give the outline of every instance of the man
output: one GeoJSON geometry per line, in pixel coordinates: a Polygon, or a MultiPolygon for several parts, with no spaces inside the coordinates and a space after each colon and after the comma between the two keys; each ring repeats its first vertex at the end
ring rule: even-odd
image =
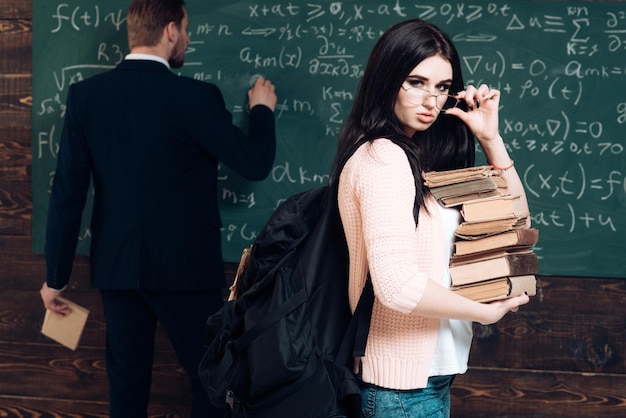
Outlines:
{"type": "Polygon", "coordinates": [[[188,42],[188,19],[183,0],[136,0],[129,7],[127,21],[130,55],[115,69],[70,86],[67,98],[67,110],[49,208],[46,243],[47,277],[40,292],[45,307],[64,316],[70,308],[56,299],[69,282],[80,223],[91,175],[95,191],[91,225],[92,241],[90,257],[92,286],[101,290],[106,326],[106,355],[110,394],[110,417],[134,418],[146,417],[150,391],[155,327],[158,320],[168,334],[182,366],[191,378],[193,394],[192,417],[223,416],[212,408],[197,376],[197,367],[204,351],[203,340],[206,319],[223,305],[220,290],[225,287],[220,237],[221,222],[218,211],[217,190],[218,160],[250,180],[260,180],[267,176],[273,164],[275,153],[275,130],[274,111],[277,99],[271,82],[260,77],[249,91],[249,126],[247,135],[234,125],[217,86],[173,74],[168,67],[181,67],[188,42]]]}

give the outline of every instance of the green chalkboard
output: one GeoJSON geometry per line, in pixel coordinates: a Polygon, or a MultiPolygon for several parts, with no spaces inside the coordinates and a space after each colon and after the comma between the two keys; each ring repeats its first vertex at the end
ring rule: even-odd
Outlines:
{"type": "MultiPolygon", "coordinates": [[[[263,182],[249,183],[222,167],[219,199],[224,223],[223,240],[226,261],[236,261],[277,204],[288,195],[325,183],[340,129],[352,105],[353,95],[372,45],[386,28],[408,18],[421,17],[440,25],[453,38],[461,54],[466,83],[486,83],[502,90],[501,131],[527,188],[533,223],[540,231],[540,241],[535,250],[540,257],[540,273],[546,275],[626,278],[624,255],[626,243],[626,2],[494,1],[445,2],[437,1],[291,1],[187,0],[191,43],[180,74],[219,85],[237,124],[245,124],[245,94],[256,73],[272,79],[277,86],[278,154],[271,175],[263,182]]],[[[117,65],[127,52],[125,17],[128,0],[33,0],[33,251],[42,253],[50,183],[54,171],[68,85],[117,65]]],[[[87,255],[90,232],[85,218],[78,253],[87,255]]]]}

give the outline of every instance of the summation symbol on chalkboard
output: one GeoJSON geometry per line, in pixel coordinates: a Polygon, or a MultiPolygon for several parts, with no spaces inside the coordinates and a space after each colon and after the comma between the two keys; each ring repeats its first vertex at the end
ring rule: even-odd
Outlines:
{"type": "MultiPolygon", "coordinates": [[[[224,225],[223,252],[226,261],[237,261],[278,202],[327,174],[336,150],[337,138],[349,113],[368,56],[376,40],[388,27],[412,16],[424,18],[442,27],[453,39],[459,51],[465,84],[486,84],[501,91],[500,130],[526,186],[531,212],[541,233],[540,274],[623,277],[623,235],[626,230],[626,97],[619,89],[626,79],[626,14],[623,2],[504,1],[421,2],[385,2],[369,0],[264,2],[256,0],[187,0],[190,40],[183,66],[173,73],[218,85],[235,124],[245,127],[247,115],[247,91],[261,75],[273,81],[279,100],[276,110],[278,147],[273,176],[261,182],[248,183],[221,171],[225,193],[220,209],[224,225]],[[289,177],[278,175],[286,164],[295,169],[289,177]]],[[[55,168],[68,85],[117,66],[128,52],[124,19],[129,0],[90,2],[82,0],[33,0],[33,64],[32,125],[33,129],[32,208],[33,251],[42,253],[51,178],[55,168]]],[[[88,254],[89,234],[82,233],[78,253],[88,254]]],[[[86,215],[81,230],[88,231],[89,219],[86,215]]],[[[477,165],[484,162],[479,151],[477,165]]]]}

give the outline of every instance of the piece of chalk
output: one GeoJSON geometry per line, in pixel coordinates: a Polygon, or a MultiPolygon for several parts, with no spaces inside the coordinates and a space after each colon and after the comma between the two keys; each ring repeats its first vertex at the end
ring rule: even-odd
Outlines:
{"type": "Polygon", "coordinates": [[[253,87],[258,79],[259,78],[263,76],[259,74],[255,74],[251,76],[250,81],[250,86],[253,87]]]}

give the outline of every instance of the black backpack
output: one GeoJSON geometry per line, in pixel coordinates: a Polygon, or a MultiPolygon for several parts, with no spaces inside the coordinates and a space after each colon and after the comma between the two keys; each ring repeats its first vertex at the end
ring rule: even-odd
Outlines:
{"type": "MultiPolygon", "coordinates": [[[[207,320],[207,350],[197,371],[213,405],[228,409],[230,417],[267,418],[296,417],[300,418],[359,417],[361,409],[359,378],[353,372],[353,359],[364,355],[374,297],[369,275],[353,316],[350,309],[348,299],[348,251],[337,205],[337,182],[330,186],[323,186],[291,196],[276,208],[254,241],[247,259],[240,267],[236,285],[236,297],[207,320]]],[[[361,139],[350,151],[354,151],[367,139],[361,139]]]]}
{"type": "Polygon", "coordinates": [[[209,318],[207,327],[208,347],[199,368],[199,375],[214,406],[229,408],[231,417],[358,417],[360,413],[360,392],[358,379],[353,372],[353,356],[363,356],[374,296],[369,279],[354,317],[350,311],[347,294],[348,280],[348,254],[337,206],[336,187],[322,186],[290,197],[276,209],[253,243],[247,262],[237,280],[236,298],[227,302],[221,310],[209,318]],[[354,341],[358,331],[360,343],[355,352],[354,341]]]}

